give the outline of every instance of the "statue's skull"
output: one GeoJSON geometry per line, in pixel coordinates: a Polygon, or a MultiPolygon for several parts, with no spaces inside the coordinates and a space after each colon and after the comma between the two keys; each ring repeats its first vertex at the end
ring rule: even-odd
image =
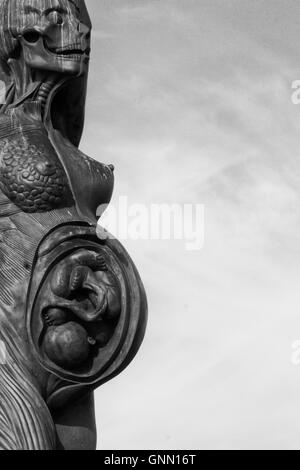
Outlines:
{"type": "Polygon", "coordinates": [[[10,22],[12,34],[23,50],[23,59],[29,68],[35,70],[44,70],[59,73],[77,75],[84,72],[89,60],[90,48],[90,37],[91,25],[83,0],[9,0],[11,21],[10,22]]]}

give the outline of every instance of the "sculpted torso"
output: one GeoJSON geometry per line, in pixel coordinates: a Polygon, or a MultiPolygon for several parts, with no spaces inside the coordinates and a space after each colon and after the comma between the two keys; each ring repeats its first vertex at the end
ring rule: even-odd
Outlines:
{"type": "Polygon", "coordinates": [[[90,48],[91,23],[83,0],[1,0],[0,48],[2,76],[7,85],[6,101],[0,111],[0,338],[7,350],[7,363],[0,367],[0,449],[89,449],[95,447],[96,437],[93,403],[93,390],[120,372],[132,360],[143,338],[146,320],[146,299],[142,285],[133,263],[121,245],[114,239],[100,240],[96,236],[97,208],[104,208],[110,201],[114,183],[114,168],[84,155],[78,148],[82,130],[90,48]]]}

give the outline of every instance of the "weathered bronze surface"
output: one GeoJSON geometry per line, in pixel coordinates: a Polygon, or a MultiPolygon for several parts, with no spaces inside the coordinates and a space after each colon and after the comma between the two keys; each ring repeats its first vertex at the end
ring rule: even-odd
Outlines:
{"type": "Polygon", "coordinates": [[[93,390],[122,371],[134,357],[142,341],[146,325],[147,309],[145,293],[135,266],[120,243],[110,237],[102,241],[96,235],[97,207],[109,204],[114,184],[114,167],[96,162],[77,149],[82,135],[90,51],[91,23],[83,0],[0,0],[0,79],[6,83],[5,103],[0,108],[0,339],[6,358],[0,366],[0,449],[16,450],[93,449],[96,443],[93,390]]]}

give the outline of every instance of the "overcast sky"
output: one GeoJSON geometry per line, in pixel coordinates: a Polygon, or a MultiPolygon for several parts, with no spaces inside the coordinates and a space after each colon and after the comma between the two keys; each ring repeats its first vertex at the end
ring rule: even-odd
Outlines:
{"type": "Polygon", "coordinates": [[[295,0],[87,0],[94,27],[86,125],[81,147],[89,155],[116,166],[115,201],[125,194],[132,203],[171,202],[206,204],[205,247],[199,252],[187,252],[181,242],[152,241],[124,242],[139,269],[149,298],[149,323],[146,339],[136,359],[123,374],[97,391],[96,402],[100,449],[269,448],[300,449],[300,368],[291,363],[292,344],[300,338],[300,242],[300,163],[299,159],[300,107],[291,103],[291,83],[300,78],[300,2],[295,0]]]}

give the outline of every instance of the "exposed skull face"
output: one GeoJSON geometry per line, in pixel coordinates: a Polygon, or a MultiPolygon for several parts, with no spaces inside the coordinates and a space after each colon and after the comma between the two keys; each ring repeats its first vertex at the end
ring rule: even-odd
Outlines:
{"type": "Polygon", "coordinates": [[[91,26],[83,0],[9,0],[10,25],[12,34],[22,47],[25,64],[32,70],[44,70],[59,73],[77,75],[84,73],[89,61],[90,47],[90,36],[91,26]]]}

